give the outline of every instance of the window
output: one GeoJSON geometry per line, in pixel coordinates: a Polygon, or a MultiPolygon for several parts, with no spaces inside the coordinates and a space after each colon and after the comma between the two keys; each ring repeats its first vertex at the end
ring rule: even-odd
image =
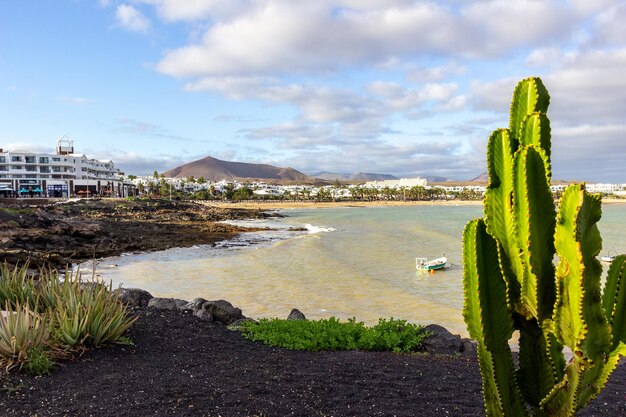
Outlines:
{"type": "Polygon", "coordinates": [[[32,172],[36,172],[37,171],[37,167],[35,166],[26,166],[26,171],[32,172]]]}
{"type": "Polygon", "coordinates": [[[47,173],[51,172],[49,167],[45,166],[47,167],[42,166],[41,168],[40,166],[40,172],[43,173],[47,173]]]}
{"type": "Polygon", "coordinates": [[[50,163],[49,162],[49,158],[47,157],[39,157],[39,163],[44,164],[50,163]]]}
{"type": "Polygon", "coordinates": [[[53,168],[52,166],[52,171],[55,172],[61,172],[61,167],[54,166],[53,168]]]}
{"type": "Polygon", "coordinates": [[[52,160],[54,162],[60,162],[61,160],[61,158],[57,157],[53,157],[52,160]]]}
{"type": "Polygon", "coordinates": [[[50,177],[47,175],[40,175],[40,178],[45,178],[43,179],[48,178],[50,177]]]}
{"type": "Polygon", "coordinates": [[[29,174],[24,177],[28,178],[37,178],[37,175],[29,174]]]}
{"type": "Polygon", "coordinates": [[[22,161],[21,156],[12,156],[11,159],[12,162],[18,162],[22,161]]]}
{"type": "Polygon", "coordinates": [[[34,156],[26,156],[25,158],[25,162],[28,163],[36,163],[36,157],[34,156]]]}
{"type": "Polygon", "coordinates": [[[11,168],[16,170],[20,170],[24,167],[17,165],[19,166],[11,166],[11,168]]]}
{"type": "Polygon", "coordinates": [[[6,161],[6,156],[0,156],[0,163],[5,163],[6,161]]]}

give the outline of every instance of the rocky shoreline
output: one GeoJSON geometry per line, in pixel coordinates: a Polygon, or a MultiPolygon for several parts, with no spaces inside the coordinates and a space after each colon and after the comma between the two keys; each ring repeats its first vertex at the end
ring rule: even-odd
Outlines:
{"type": "MultiPolygon", "coordinates": [[[[246,321],[255,321],[254,319],[244,316],[241,309],[224,300],[214,300],[210,301],[200,297],[190,301],[180,299],[155,297],[147,291],[142,289],[121,287],[114,291],[115,296],[132,309],[150,308],[178,312],[192,315],[203,321],[227,326],[231,329],[236,330],[239,324],[246,321]]],[[[430,332],[430,336],[425,339],[423,345],[423,352],[432,354],[463,355],[472,357],[476,355],[476,343],[468,338],[463,338],[459,335],[454,335],[443,327],[436,324],[430,324],[424,327],[430,332]]],[[[286,318],[290,320],[306,320],[306,315],[294,307],[286,318]]]]}
{"type": "Polygon", "coordinates": [[[124,200],[78,200],[80,201],[40,205],[31,205],[0,207],[0,262],[16,265],[28,261],[33,269],[48,266],[61,269],[74,263],[133,252],[162,250],[174,247],[188,247],[200,244],[214,244],[219,241],[231,239],[241,232],[258,230],[220,223],[225,220],[258,219],[279,215],[256,209],[244,209],[215,207],[189,202],[176,201],[124,200]]]}
{"type": "MultiPolygon", "coordinates": [[[[3,416],[196,416],[462,416],[484,416],[481,389],[481,380],[475,353],[458,351],[460,337],[443,338],[443,344],[454,349],[446,354],[405,354],[351,351],[309,352],[270,347],[244,338],[235,328],[237,320],[246,320],[240,309],[223,300],[209,301],[198,299],[191,301],[152,297],[148,292],[136,289],[118,290],[117,296],[135,307],[130,310],[138,319],[128,332],[133,344],[99,349],[88,352],[75,360],[60,363],[50,376],[36,377],[24,374],[0,374],[0,408],[3,416]]],[[[600,396],[577,416],[626,416],[626,365],[617,368],[600,396]]],[[[292,310],[291,319],[305,319],[303,314],[292,310]]]]}

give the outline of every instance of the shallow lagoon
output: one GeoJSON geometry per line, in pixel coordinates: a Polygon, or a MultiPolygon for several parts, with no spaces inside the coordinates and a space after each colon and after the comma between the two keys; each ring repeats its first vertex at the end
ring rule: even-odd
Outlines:
{"type": "MultiPolygon", "coordinates": [[[[463,302],[462,283],[462,232],[467,220],[482,216],[482,206],[457,206],[423,206],[307,209],[285,210],[286,218],[251,224],[276,227],[281,230],[247,234],[233,242],[227,242],[216,247],[204,246],[111,258],[99,262],[96,271],[115,286],[140,287],[162,297],[225,299],[242,309],[245,315],[251,317],[286,317],[292,308],[299,308],[309,319],[334,316],[342,318],[354,317],[373,325],[379,317],[395,317],[423,324],[438,323],[457,333],[467,335],[461,314],[463,302]],[[415,271],[414,257],[438,257],[445,253],[450,267],[432,274],[415,271]],[[288,231],[292,226],[308,228],[306,232],[288,231]]],[[[604,205],[600,228],[604,241],[603,254],[626,252],[626,204],[604,205]]]]}

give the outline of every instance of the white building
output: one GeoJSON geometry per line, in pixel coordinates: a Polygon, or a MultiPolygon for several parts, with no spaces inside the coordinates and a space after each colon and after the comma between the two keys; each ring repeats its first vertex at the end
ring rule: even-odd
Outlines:
{"type": "Polygon", "coordinates": [[[419,186],[424,187],[427,185],[427,180],[419,177],[415,178],[403,178],[394,180],[372,181],[367,182],[363,185],[366,187],[381,189],[387,187],[391,189],[404,187],[411,188],[415,186],[419,186]]]}
{"type": "Polygon", "coordinates": [[[115,197],[127,197],[133,185],[123,182],[123,173],[115,167],[113,161],[103,161],[89,158],[82,154],[74,153],[73,141],[63,137],[56,141],[56,154],[21,151],[12,151],[0,149],[0,193],[5,196],[34,197],[50,197],[91,196],[97,195],[115,197]]]}

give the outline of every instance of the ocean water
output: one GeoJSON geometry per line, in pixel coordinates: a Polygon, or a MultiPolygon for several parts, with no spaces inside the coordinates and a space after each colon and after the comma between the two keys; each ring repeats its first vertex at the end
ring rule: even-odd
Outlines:
{"type": "MultiPolygon", "coordinates": [[[[482,216],[482,206],[422,206],[308,209],[284,210],[286,218],[238,223],[279,229],[245,234],[233,241],[224,242],[214,247],[208,245],[110,258],[97,262],[96,272],[115,286],[138,287],[162,297],[224,299],[243,310],[247,317],[286,317],[292,308],[298,308],[309,318],[353,318],[374,325],[380,317],[392,317],[422,324],[437,323],[456,333],[467,335],[461,313],[463,302],[462,279],[462,232],[467,220],[482,216]],[[448,268],[433,273],[417,272],[414,257],[436,258],[445,254],[448,259],[448,268]],[[306,227],[307,231],[295,232],[287,229],[294,227],[306,227]]],[[[604,205],[600,227],[604,240],[603,255],[611,252],[626,253],[626,205],[604,205]]]]}

